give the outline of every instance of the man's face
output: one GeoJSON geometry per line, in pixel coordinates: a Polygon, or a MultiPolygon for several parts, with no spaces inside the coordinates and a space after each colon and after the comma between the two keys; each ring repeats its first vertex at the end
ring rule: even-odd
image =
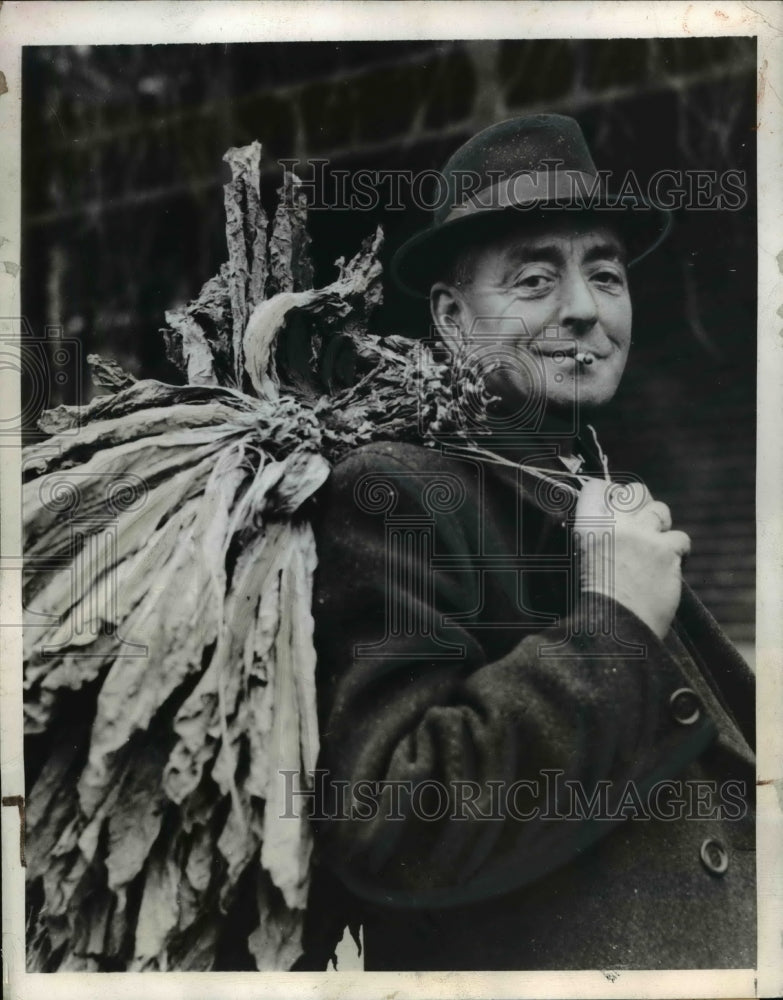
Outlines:
{"type": "Polygon", "coordinates": [[[487,388],[501,399],[504,412],[526,405],[532,394],[545,393],[549,409],[573,408],[575,401],[586,407],[602,406],[614,396],[625,367],[631,338],[632,311],[621,244],[612,229],[589,219],[568,215],[534,228],[529,227],[473,249],[466,260],[465,279],[457,286],[440,284],[433,287],[432,304],[435,320],[447,318],[450,347],[459,344],[484,369],[499,362],[486,379],[487,388]],[[580,364],[575,355],[590,352],[592,364],[580,364]]]}

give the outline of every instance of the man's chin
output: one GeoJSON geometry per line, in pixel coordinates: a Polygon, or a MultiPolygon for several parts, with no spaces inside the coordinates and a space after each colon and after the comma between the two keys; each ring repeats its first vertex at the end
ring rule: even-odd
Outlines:
{"type": "Polygon", "coordinates": [[[609,401],[598,398],[592,398],[588,400],[579,400],[578,405],[573,399],[567,400],[555,398],[547,401],[544,413],[544,424],[556,424],[573,427],[575,433],[577,428],[591,422],[595,415],[604,408],[609,401]]]}
{"type": "Polygon", "coordinates": [[[616,393],[616,388],[611,390],[593,391],[584,391],[580,393],[578,404],[579,412],[583,414],[589,414],[600,410],[607,406],[612,400],[616,393]]]}
{"type": "Polygon", "coordinates": [[[574,393],[553,393],[545,399],[534,399],[529,395],[508,392],[501,396],[497,396],[487,409],[489,428],[499,431],[510,431],[541,432],[550,424],[573,428],[572,433],[576,433],[576,428],[590,422],[591,418],[611,402],[615,392],[598,393],[594,392],[585,393],[576,399],[574,393]]]}

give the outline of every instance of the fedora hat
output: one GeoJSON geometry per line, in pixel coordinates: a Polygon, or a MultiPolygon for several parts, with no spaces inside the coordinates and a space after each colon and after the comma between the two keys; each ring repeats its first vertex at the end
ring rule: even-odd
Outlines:
{"type": "Polygon", "coordinates": [[[617,227],[627,246],[629,264],[637,263],[663,240],[671,227],[671,213],[650,204],[638,193],[621,192],[613,196],[605,184],[606,175],[598,172],[579,124],[573,118],[552,114],[539,114],[502,121],[473,136],[449,158],[440,176],[440,194],[430,227],[407,240],[396,252],[391,263],[391,276],[404,291],[416,296],[426,296],[443,263],[470,240],[489,236],[508,225],[524,227],[531,220],[544,218],[553,211],[590,211],[617,227]]]}

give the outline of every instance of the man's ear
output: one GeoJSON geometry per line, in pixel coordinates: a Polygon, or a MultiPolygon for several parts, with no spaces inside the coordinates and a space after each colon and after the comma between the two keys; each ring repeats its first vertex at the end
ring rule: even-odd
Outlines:
{"type": "Polygon", "coordinates": [[[450,352],[455,355],[464,339],[466,327],[466,305],[460,293],[452,286],[443,282],[436,282],[430,290],[430,307],[433,324],[437,332],[450,352]]]}

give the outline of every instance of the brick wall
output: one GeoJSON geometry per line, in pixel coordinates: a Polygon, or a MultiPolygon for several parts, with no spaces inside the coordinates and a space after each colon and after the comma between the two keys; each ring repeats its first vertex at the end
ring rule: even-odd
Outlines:
{"type": "MultiPolygon", "coordinates": [[[[501,118],[532,111],[558,111],[579,117],[599,165],[620,174],[633,167],[643,179],[659,169],[745,169],[752,181],[755,164],[755,48],[751,38],[598,41],[401,42],[27,49],[24,56],[23,189],[23,302],[32,330],[60,324],[89,350],[109,354],[136,373],[171,379],[157,331],[166,308],[192,297],[225,257],[221,188],[221,155],[227,147],[261,139],[271,158],[264,196],[273,199],[277,158],[326,157],[330,169],[438,169],[460,140],[501,118]]],[[[738,641],[749,641],[754,629],[755,209],[752,197],[743,212],[680,212],[668,248],[642,264],[634,276],[635,340],[632,363],[604,435],[615,467],[640,470],[695,540],[688,575],[738,641]]],[[[318,281],[332,278],[334,258],[351,252],[378,221],[386,227],[389,250],[428,221],[410,204],[405,209],[355,213],[312,213],[318,281]]],[[[427,315],[390,289],[379,326],[400,331],[425,321],[427,315]]],[[[73,401],[87,392],[84,371],[51,388],[46,402],[73,401]]]]}

